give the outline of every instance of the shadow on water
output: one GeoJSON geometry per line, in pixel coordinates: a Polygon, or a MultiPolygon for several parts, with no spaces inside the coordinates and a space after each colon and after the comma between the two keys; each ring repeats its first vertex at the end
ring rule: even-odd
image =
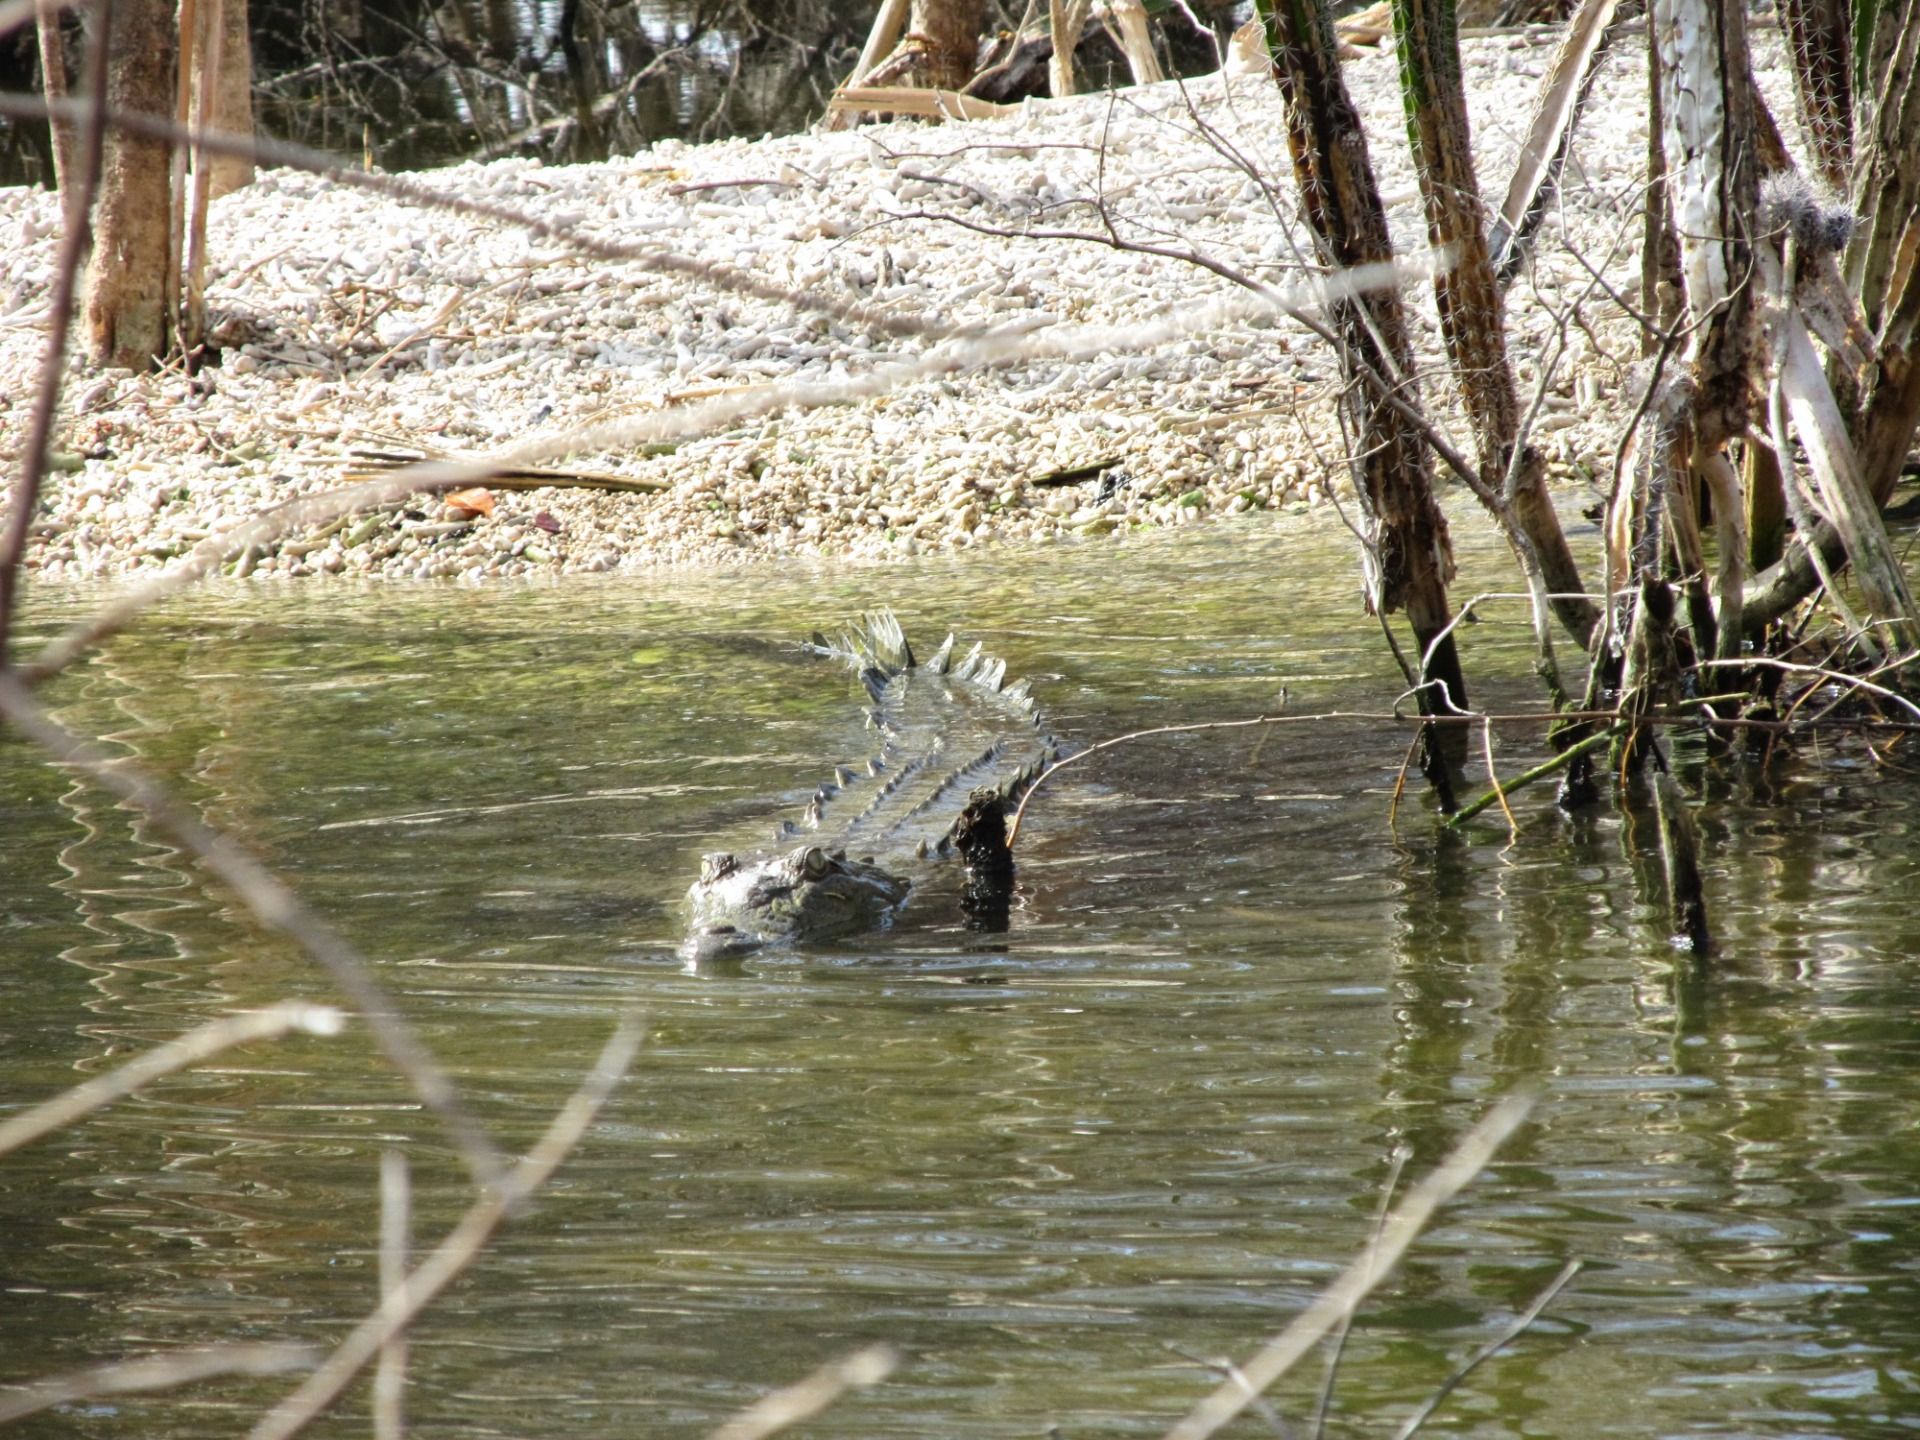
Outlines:
{"type": "MultiPolygon", "coordinates": [[[[1400,1417],[1574,1257],[1590,1267],[1532,1332],[1449,1403],[1455,1427],[1483,1435],[1864,1434],[1911,1414],[1920,1346],[1919,963],[1910,940],[1913,785],[1842,747],[1757,774],[1692,756],[1725,961],[1705,985],[1680,993],[1644,839],[1610,811],[1565,817],[1528,797],[1518,844],[1498,821],[1445,837],[1417,792],[1386,822],[1406,733],[1390,721],[1172,736],[1107,752],[1042,791],[1021,841],[1021,887],[1007,934],[981,937],[933,902],[896,931],[835,949],[766,954],[721,978],[682,971],[677,902],[705,850],[763,831],[867,745],[853,684],[784,642],[881,602],[926,638],[950,623],[1032,676],[1056,731],[1082,742],[1152,725],[1288,710],[1382,709],[1399,684],[1345,592],[1345,538],[1266,518],[1109,546],[997,553],[886,570],[814,570],[531,588],[212,591],[174,609],[56,688],[60,715],[162,771],[360,943],[508,1147],[527,1144],[623,1011],[641,1011],[651,1038],[636,1075],[562,1178],[417,1334],[411,1410],[439,1434],[698,1434],[735,1406],[863,1340],[894,1340],[911,1359],[897,1378],[833,1411],[822,1433],[1023,1437],[1049,1425],[1153,1434],[1215,1379],[1176,1353],[1245,1355],[1361,1244],[1395,1147],[1421,1172],[1502,1092],[1532,1082],[1546,1093],[1534,1120],[1370,1305],[1349,1349],[1337,1403],[1347,1423],[1400,1417]]],[[[464,1204],[459,1164],[359,1036],[260,1047],[175,1079],[0,1167],[9,1270],[0,1380],[148,1346],[268,1336],[327,1340],[373,1300],[374,1165],[395,1144],[416,1164],[419,1235],[436,1236],[464,1204]]],[[[327,993],[321,981],[139,822],[8,745],[0,748],[5,1095],[33,1098],[229,1006],[327,993]]],[[[45,1434],[181,1436],[233,1431],[270,1390],[238,1382],[55,1416],[45,1434]]],[[[1486,702],[1531,706],[1519,629],[1475,626],[1466,657],[1486,702]]],[[[1510,770],[1538,753],[1536,732],[1502,740],[1510,770]]]]}

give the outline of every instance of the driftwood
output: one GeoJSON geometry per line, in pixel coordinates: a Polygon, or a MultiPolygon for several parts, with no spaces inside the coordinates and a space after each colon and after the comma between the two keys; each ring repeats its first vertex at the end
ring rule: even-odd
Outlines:
{"type": "Polygon", "coordinates": [[[927,118],[979,120],[1007,113],[1013,108],[977,98],[957,91],[899,86],[857,86],[844,89],[833,96],[829,103],[829,114],[864,112],[901,114],[927,118]]]}

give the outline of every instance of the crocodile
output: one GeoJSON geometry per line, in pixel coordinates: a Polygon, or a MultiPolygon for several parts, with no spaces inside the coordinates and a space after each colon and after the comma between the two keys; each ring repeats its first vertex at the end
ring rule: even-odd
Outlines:
{"type": "Polygon", "coordinates": [[[688,893],[692,920],[682,954],[692,963],[743,956],[766,947],[836,938],[891,926],[914,888],[913,868],[957,855],[967,868],[962,902],[972,915],[1004,916],[1013,874],[1003,815],[1057,753],[1026,682],[1007,683],[1005,661],[986,656],[978,644],[959,656],[951,633],[931,657],[918,662],[894,614],[874,611],[834,640],[816,632],[804,649],[845,663],[857,674],[870,702],[867,725],[879,735],[878,747],[861,769],[842,766],[813,794],[799,820],[782,822],[772,850],[749,855],[709,853],[688,893]]]}

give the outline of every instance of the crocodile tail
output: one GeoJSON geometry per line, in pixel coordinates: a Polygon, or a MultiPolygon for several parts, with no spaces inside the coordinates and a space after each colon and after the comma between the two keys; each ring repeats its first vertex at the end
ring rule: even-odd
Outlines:
{"type": "Polygon", "coordinates": [[[819,631],[815,632],[807,648],[819,654],[847,663],[860,677],[871,698],[878,704],[887,683],[917,666],[913,651],[894,612],[884,608],[870,612],[835,638],[830,639],[819,631]]]}

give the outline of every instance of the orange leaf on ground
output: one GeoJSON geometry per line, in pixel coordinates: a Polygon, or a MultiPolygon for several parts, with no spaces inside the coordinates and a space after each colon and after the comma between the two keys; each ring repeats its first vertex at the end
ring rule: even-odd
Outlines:
{"type": "Polygon", "coordinates": [[[495,499],[489,491],[481,486],[448,493],[445,498],[446,505],[451,509],[465,512],[469,515],[491,516],[495,506],[495,499]]]}

